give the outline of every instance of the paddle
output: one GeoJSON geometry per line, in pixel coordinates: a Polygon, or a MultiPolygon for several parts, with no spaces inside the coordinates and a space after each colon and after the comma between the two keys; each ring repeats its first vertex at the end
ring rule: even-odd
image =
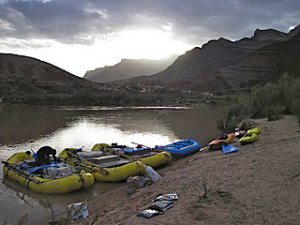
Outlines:
{"type": "Polygon", "coordinates": [[[209,147],[210,146],[206,146],[202,148],[199,150],[199,152],[207,150],[209,147]]]}
{"type": "Polygon", "coordinates": [[[238,148],[230,144],[222,144],[222,150],[224,154],[227,154],[235,152],[239,150],[238,148]]]}

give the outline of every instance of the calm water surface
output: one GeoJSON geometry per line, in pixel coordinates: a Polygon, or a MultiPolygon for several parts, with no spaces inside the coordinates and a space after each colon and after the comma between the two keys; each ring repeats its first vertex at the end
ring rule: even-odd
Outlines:
{"type": "MultiPolygon", "coordinates": [[[[152,147],[156,145],[163,145],[179,139],[193,138],[199,141],[202,146],[206,145],[208,141],[215,137],[219,132],[216,127],[216,121],[222,117],[224,110],[220,108],[185,108],[147,107],[123,108],[88,107],[81,108],[77,107],[61,107],[57,108],[36,106],[0,106],[0,160],[5,160],[16,151],[37,150],[44,145],[49,145],[60,151],[68,147],[82,147],[88,151],[97,143],[116,143],[134,146],[133,142],[152,147]]],[[[83,190],[64,195],[44,195],[33,192],[3,177],[1,164],[0,202],[1,206],[0,215],[0,223],[16,224],[22,214],[27,213],[29,217],[29,223],[35,223],[43,218],[50,218],[64,210],[68,204],[96,197],[107,191],[125,184],[123,183],[97,183],[90,190],[83,190]]]]}

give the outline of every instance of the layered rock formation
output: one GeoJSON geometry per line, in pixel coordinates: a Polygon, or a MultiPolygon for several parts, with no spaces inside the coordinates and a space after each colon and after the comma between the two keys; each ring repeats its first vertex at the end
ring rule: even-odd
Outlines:
{"type": "MultiPolygon", "coordinates": [[[[279,54],[294,54],[290,57],[294,58],[300,54],[296,41],[299,35],[300,25],[288,33],[285,33],[271,29],[265,30],[256,30],[253,37],[249,38],[244,38],[235,42],[222,38],[216,40],[212,40],[203,45],[202,48],[195,48],[181,56],[169,67],[165,70],[152,76],[133,79],[127,82],[136,82],[150,84],[158,84],[173,88],[191,90],[210,92],[222,91],[223,90],[237,89],[249,86],[284,71],[277,66],[281,64],[279,57],[284,57],[279,54]],[[287,51],[289,45],[293,46],[294,51],[287,51]],[[279,51],[278,46],[281,46],[279,51]]],[[[290,67],[286,65],[285,69],[288,73],[290,67]]],[[[293,65],[298,66],[295,61],[293,65]]]]}
{"type": "Polygon", "coordinates": [[[174,61],[176,56],[172,56],[172,57],[160,60],[135,59],[124,59],[119,63],[115,65],[111,66],[107,66],[102,68],[98,68],[94,70],[87,71],[83,78],[96,82],[101,83],[111,82],[145,75],[150,75],[155,74],[167,68],[174,61]]]}

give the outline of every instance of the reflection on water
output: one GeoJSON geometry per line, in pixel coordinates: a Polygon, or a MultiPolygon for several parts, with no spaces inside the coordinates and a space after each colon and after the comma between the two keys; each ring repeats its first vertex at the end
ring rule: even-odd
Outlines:
{"type": "Polygon", "coordinates": [[[4,178],[2,184],[5,189],[2,191],[1,198],[1,202],[6,203],[1,205],[1,216],[0,223],[3,225],[6,219],[9,224],[13,223],[17,223],[21,216],[27,213],[30,215],[29,224],[34,224],[34,221],[38,221],[42,219],[41,214],[48,218],[51,217],[52,213],[58,212],[65,209],[63,208],[65,207],[54,204],[52,207],[51,203],[48,203],[46,195],[36,194],[31,192],[27,189],[8,179],[4,178]]]}
{"type": "Polygon", "coordinates": [[[46,195],[29,190],[15,182],[5,177],[2,182],[2,186],[0,194],[1,202],[6,203],[1,205],[1,214],[0,224],[4,223],[6,219],[10,222],[15,221],[17,222],[21,214],[26,213],[30,216],[28,224],[34,224],[44,218],[50,220],[54,219],[52,217],[66,210],[66,205],[76,202],[80,202],[91,199],[114,188],[120,187],[123,183],[103,183],[99,182],[95,183],[93,188],[99,190],[98,192],[93,191],[93,189],[83,190],[78,191],[70,193],[63,195],[46,195]]]}
{"type": "Polygon", "coordinates": [[[45,106],[0,106],[0,144],[5,144],[17,142],[27,141],[31,139],[35,139],[40,136],[47,135],[53,132],[59,128],[63,127],[69,122],[72,117],[67,117],[72,114],[54,110],[52,108],[45,106]]]}
{"type": "MultiPolygon", "coordinates": [[[[38,115],[45,115],[36,117],[35,116],[23,118],[17,118],[18,123],[5,120],[6,115],[1,114],[2,121],[7,121],[1,126],[4,131],[6,126],[11,128],[6,131],[1,133],[0,158],[7,158],[14,152],[19,151],[23,151],[31,149],[36,150],[44,145],[49,145],[59,151],[68,147],[80,147],[84,146],[85,150],[89,150],[95,143],[110,143],[117,142],[121,144],[132,145],[132,142],[137,142],[149,146],[153,146],[156,144],[165,144],[178,138],[161,119],[160,111],[140,111],[132,110],[126,111],[122,110],[110,111],[106,110],[102,111],[72,111],[52,110],[44,111],[38,115]],[[60,120],[53,116],[54,113],[62,117],[60,120]],[[11,140],[7,144],[5,140],[11,140]],[[18,130],[18,126],[23,127],[18,130]],[[27,140],[23,139],[27,136],[27,140]],[[33,135],[36,135],[34,139],[33,135]]],[[[33,113],[32,109],[28,110],[33,113]]]]}
{"type": "MultiPolygon", "coordinates": [[[[96,107],[82,108],[66,107],[62,108],[14,106],[2,106],[0,109],[0,160],[6,160],[12,153],[31,149],[36,150],[44,145],[49,145],[60,151],[67,147],[80,147],[84,146],[84,150],[89,150],[95,143],[115,143],[124,144],[133,146],[132,142],[139,143],[152,147],[156,145],[163,145],[178,139],[189,138],[193,138],[199,141],[203,146],[211,139],[217,135],[216,120],[222,116],[222,109],[216,109],[206,108],[198,109],[157,107],[153,108],[142,107],[134,108],[112,108],[96,107]]],[[[123,184],[97,183],[91,189],[58,196],[53,195],[47,196],[32,192],[14,182],[5,179],[0,185],[0,203],[3,207],[0,213],[0,223],[3,223],[7,219],[9,223],[15,223],[22,212],[27,211],[32,219],[37,221],[46,216],[50,216],[53,209],[54,214],[65,209],[67,205],[73,202],[81,201],[95,197],[106,191],[119,186],[123,184]]],[[[2,164],[0,169],[2,174],[2,164]]]]}

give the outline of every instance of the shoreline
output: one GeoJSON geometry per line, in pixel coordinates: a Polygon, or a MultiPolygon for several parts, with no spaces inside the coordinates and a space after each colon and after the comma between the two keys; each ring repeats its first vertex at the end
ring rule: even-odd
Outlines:
{"type": "Polygon", "coordinates": [[[168,166],[156,171],[163,177],[159,181],[138,190],[132,195],[127,194],[127,185],[108,192],[87,203],[90,216],[85,220],[73,222],[73,224],[120,224],[124,225],[141,224],[250,224],[298,224],[300,220],[299,202],[300,176],[299,166],[300,154],[298,150],[300,143],[300,135],[298,122],[294,116],[284,116],[281,120],[269,122],[265,119],[259,119],[255,120],[262,133],[257,141],[251,144],[240,146],[238,152],[226,155],[220,151],[208,152],[201,152],[173,162],[168,166]],[[157,194],[177,193],[179,197],[172,208],[166,211],[164,215],[159,215],[149,219],[137,217],[137,213],[147,208],[157,194]]]}

